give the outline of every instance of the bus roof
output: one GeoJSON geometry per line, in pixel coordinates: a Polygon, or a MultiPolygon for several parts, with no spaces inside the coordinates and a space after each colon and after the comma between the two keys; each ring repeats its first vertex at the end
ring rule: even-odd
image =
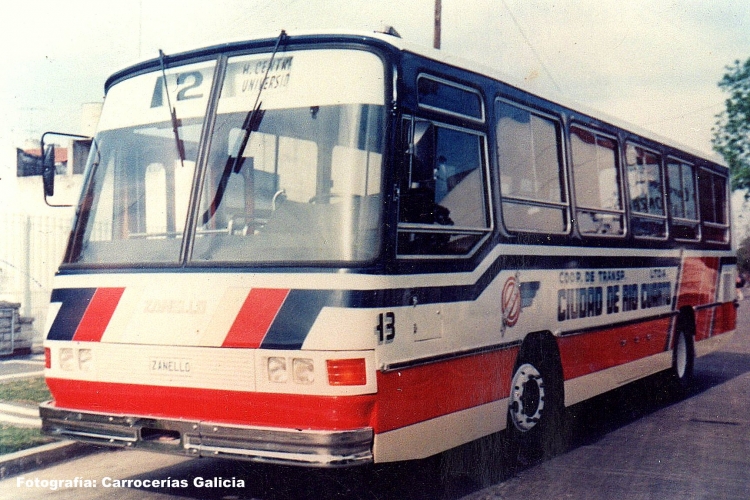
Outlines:
{"type": "MultiPolygon", "coordinates": [[[[288,32],[285,35],[294,41],[309,42],[316,40],[337,41],[356,41],[360,42],[377,41],[391,46],[398,50],[408,52],[500,81],[527,93],[642,137],[665,145],[727,168],[726,162],[717,153],[700,150],[674,139],[662,135],[570,98],[557,91],[532,89],[524,82],[497,69],[472,60],[454,55],[444,51],[407,41],[394,34],[390,34],[385,30],[372,32],[343,30],[300,31],[288,32]]],[[[233,40],[198,48],[194,48],[167,55],[167,60],[171,62],[210,54],[256,46],[273,45],[281,32],[277,32],[251,39],[233,40]]],[[[130,65],[112,74],[105,82],[105,92],[117,81],[132,72],[148,68],[159,64],[159,58],[150,58],[130,65]]]]}

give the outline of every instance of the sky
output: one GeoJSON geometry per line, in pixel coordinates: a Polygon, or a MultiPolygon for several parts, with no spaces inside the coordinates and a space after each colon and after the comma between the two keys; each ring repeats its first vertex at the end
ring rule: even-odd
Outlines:
{"type": "MultiPolygon", "coordinates": [[[[750,58],[750,1],[733,0],[442,0],[442,52],[478,62],[524,82],[533,91],[554,93],[701,150],[711,151],[711,132],[726,97],[716,85],[730,63],[750,58]]],[[[385,25],[393,26],[405,40],[428,46],[432,45],[434,0],[119,0],[112,2],[85,0],[26,0],[0,6],[0,68],[0,178],[14,173],[16,148],[50,130],[79,133],[83,103],[102,102],[104,80],[115,71],[141,60],[156,57],[160,48],[166,53],[287,30],[346,29],[373,31],[385,25]]]]}

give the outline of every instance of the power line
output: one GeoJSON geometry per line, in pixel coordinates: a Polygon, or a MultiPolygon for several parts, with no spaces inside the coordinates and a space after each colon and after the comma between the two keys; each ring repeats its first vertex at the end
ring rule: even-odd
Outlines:
{"type": "Polygon", "coordinates": [[[524,40],[548,77],[558,91],[562,92],[562,89],[556,81],[551,72],[547,67],[520,25],[518,21],[510,9],[506,1],[507,0],[502,0],[502,2],[511,19],[515,25],[524,40]]]}
{"type": "Polygon", "coordinates": [[[441,0],[435,0],[434,17],[434,32],[433,47],[436,49],[440,49],[441,45],[441,28],[442,6],[441,0]]]}

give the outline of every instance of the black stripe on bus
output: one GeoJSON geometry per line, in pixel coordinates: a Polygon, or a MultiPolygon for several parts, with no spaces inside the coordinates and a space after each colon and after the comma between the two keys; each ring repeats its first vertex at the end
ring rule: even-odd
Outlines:
{"type": "Polygon", "coordinates": [[[50,328],[47,338],[49,340],[59,340],[68,341],[72,340],[74,335],[93,296],[97,289],[95,288],[67,288],[63,289],[56,289],[52,291],[50,303],[61,303],[61,306],[56,317],[50,328]]]}
{"type": "Polygon", "coordinates": [[[629,258],[625,257],[573,257],[504,255],[497,258],[474,284],[369,290],[338,291],[334,290],[292,290],[273,322],[261,344],[261,348],[276,349],[300,349],[323,307],[356,308],[392,308],[413,305],[475,301],[490,285],[503,270],[545,270],[659,267],[678,267],[680,259],[676,257],[629,258]]]}

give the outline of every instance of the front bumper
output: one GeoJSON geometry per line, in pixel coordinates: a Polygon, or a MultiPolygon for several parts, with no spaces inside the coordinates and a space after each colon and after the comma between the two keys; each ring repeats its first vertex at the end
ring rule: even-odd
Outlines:
{"type": "Polygon", "coordinates": [[[47,435],[107,446],[144,449],[193,457],[219,457],[289,465],[324,467],[340,467],[358,465],[372,462],[373,429],[369,428],[338,431],[283,429],[214,423],[202,421],[189,421],[125,415],[111,415],[103,413],[62,409],[56,408],[51,400],[40,405],[40,414],[42,421],[42,432],[47,435]]]}

